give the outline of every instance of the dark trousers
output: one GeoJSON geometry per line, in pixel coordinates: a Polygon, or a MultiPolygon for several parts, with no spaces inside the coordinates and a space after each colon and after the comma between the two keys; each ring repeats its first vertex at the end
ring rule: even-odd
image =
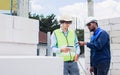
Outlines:
{"type": "Polygon", "coordinates": [[[107,75],[109,70],[110,64],[110,62],[104,62],[102,63],[101,63],[95,66],[94,69],[94,75],[107,75]]]}
{"type": "Polygon", "coordinates": [[[79,72],[79,70],[77,62],[64,62],[64,75],[80,75],[79,72]]]}

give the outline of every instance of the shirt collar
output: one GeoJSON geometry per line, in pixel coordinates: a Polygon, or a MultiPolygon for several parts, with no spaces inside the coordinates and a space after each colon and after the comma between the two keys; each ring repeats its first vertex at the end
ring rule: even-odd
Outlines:
{"type": "MultiPolygon", "coordinates": [[[[60,27],[60,31],[63,32],[63,31],[60,27]]],[[[69,30],[69,28],[67,32],[68,34],[69,30]]]]}
{"type": "Polygon", "coordinates": [[[101,29],[98,27],[94,33],[93,35],[97,35],[98,33],[101,29]]]}

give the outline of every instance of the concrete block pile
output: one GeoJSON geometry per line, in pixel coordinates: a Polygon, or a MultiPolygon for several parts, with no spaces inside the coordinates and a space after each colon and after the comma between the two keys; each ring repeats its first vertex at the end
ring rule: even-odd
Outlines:
{"type": "Polygon", "coordinates": [[[0,56],[0,74],[3,75],[63,75],[63,60],[62,58],[48,57],[32,56],[0,56]]]}
{"type": "Polygon", "coordinates": [[[22,55],[27,56],[31,55],[36,56],[36,55],[37,51],[36,53],[38,41],[39,24],[40,23],[36,20],[34,20],[26,18],[14,16],[12,16],[0,14],[0,56],[15,56],[13,55],[17,56],[15,55],[19,56],[22,55]]]}
{"type": "Polygon", "coordinates": [[[34,20],[26,18],[14,16],[4,15],[0,14],[0,74],[3,75],[63,75],[63,60],[62,58],[52,57],[45,57],[37,56],[37,50],[38,38],[39,26],[39,22],[36,20],[34,20]]]}

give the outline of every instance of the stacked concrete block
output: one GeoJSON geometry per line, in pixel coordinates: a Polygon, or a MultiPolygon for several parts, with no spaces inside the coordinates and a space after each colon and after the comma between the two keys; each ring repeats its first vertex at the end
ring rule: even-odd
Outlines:
{"type": "Polygon", "coordinates": [[[110,23],[111,24],[115,25],[116,24],[120,24],[120,17],[116,17],[116,18],[107,19],[111,21],[109,21],[110,23]]]}
{"type": "Polygon", "coordinates": [[[63,60],[62,58],[52,57],[47,57],[31,56],[1,56],[0,59],[0,74],[3,75],[63,75],[63,60]]]}
{"type": "Polygon", "coordinates": [[[13,29],[12,31],[13,23],[13,17],[10,16],[0,15],[0,41],[3,42],[12,42],[13,38],[12,40],[13,36],[13,29]]]}
{"type": "Polygon", "coordinates": [[[13,25],[13,17],[11,16],[0,14],[0,28],[7,28],[12,29],[13,25]]]}
{"type": "Polygon", "coordinates": [[[0,56],[7,56],[20,55],[18,56],[22,55],[26,56],[31,55],[35,56],[37,53],[38,36],[39,22],[36,20],[34,20],[26,18],[14,16],[5,15],[1,14],[0,17],[0,56]]]}
{"type": "Polygon", "coordinates": [[[98,20],[98,26],[100,26],[100,28],[101,28],[108,32],[111,30],[111,25],[110,27],[109,19],[104,19],[102,20],[98,20]]]}
{"type": "Polygon", "coordinates": [[[38,21],[34,20],[21,17],[14,17],[14,38],[13,36],[14,42],[26,43],[31,44],[37,44],[38,42],[38,34],[39,30],[37,29],[39,29],[38,24],[39,26],[38,21]]]}
{"type": "Polygon", "coordinates": [[[3,75],[47,75],[51,74],[52,75],[63,75],[63,60],[62,58],[52,57],[41,57],[37,56],[37,48],[38,40],[39,22],[36,20],[34,20],[26,18],[14,16],[2,15],[0,15],[0,74],[3,75]]]}
{"type": "Polygon", "coordinates": [[[37,52],[36,54],[36,49],[37,49],[36,45],[30,44],[14,43],[10,43],[12,42],[8,43],[10,42],[3,42],[5,43],[0,43],[0,56],[32,56],[30,55],[35,56],[36,56],[37,52]]]}
{"type": "Polygon", "coordinates": [[[111,51],[112,58],[111,65],[111,71],[110,69],[111,73],[110,75],[119,75],[120,73],[120,60],[119,62],[120,58],[120,53],[119,55],[120,51],[120,34],[119,36],[120,28],[120,18],[113,18],[108,20],[110,20],[111,29],[110,33],[111,43],[111,49],[112,53],[111,51]]]}
{"type": "MultiPolygon", "coordinates": [[[[120,60],[119,62],[120,58],[120,33],[119,35],[120,31],[120,17],[116,18],[107,19],[99,20],[98,22],[99,26],[103,29],[107,31],[110,36],[110,41],[111,53],[112,61],[111,59],[111,64],[110,68],[109,75],[119,75],[120,73],[120,60]]],[[[89,62],[90,62],[89,59],[90,57],[89,56],[90,52],[86,46],[85,48],[85,56],[86,62],[85,60],[86,64],[86,70],[88,74],[89,72],[89,70],[88,69],[90,65],[89,62]]],[[[86,35],[88,35],[84,37],[86,38],[85,39],[85,40],[89,40],[87,39],[91,37],[89,36],[88,36],[90,33],[91,35],[90,31],[89,34],[88,34],[87,30],[88,31],[88,30],[85,29],[85,36],[86,35]]]]}

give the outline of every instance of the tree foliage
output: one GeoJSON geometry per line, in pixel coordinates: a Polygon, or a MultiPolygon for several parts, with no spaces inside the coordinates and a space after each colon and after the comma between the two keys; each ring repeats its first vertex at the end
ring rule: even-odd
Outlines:
{"type": "Polygon", "coordinates": [[[60,28],[60,26],[56,18],[54,17],[57,17],[53,14],[49,15],[45,17],[43,15],[33,14],[34,15],[30,14],[29,13],[29,18],[35,19],[39,20],[39,31],[45,32],[45,33],[49,32],[53,32],[55,29],[60,28]]]}

